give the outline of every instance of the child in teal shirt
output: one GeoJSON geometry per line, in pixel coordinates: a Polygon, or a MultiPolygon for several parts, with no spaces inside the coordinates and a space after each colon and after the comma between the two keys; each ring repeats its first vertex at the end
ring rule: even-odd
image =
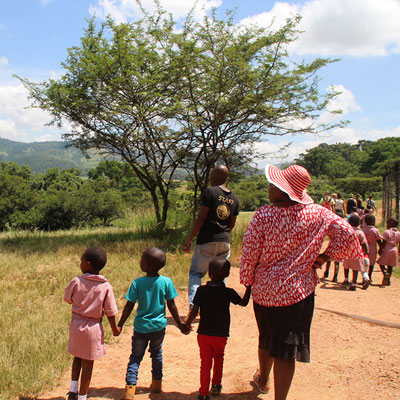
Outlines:
{"type": "Polygon", "coordinates": [[[133,280],[126,296],[127,301],[119,322],[118,327],[122,328],[137,302],[138,306],[134,322],[134,333],[132,339],[132,351],[127,368],[125,393],[122,400],[134,400],[138,374],[138,370],[148,344],[152,360],[152,383],[150,388],[151,392],[160,392],[162,376],[162,347],[167,323],[166,312],[166,303],[180,331],[186,334],[190,331],[181,321],[174,299],[178,295],[170,278],[158,274],[159,270],[165,265],[166,257],[163,251],[154,247],[149,247],[143,251],[139,265],[146,276],[133,280]]]}

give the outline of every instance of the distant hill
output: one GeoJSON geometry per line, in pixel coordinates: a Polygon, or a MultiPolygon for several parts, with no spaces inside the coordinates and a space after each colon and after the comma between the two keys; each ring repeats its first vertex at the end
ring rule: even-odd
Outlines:
{"type": "Polygon", "coordinates": [[[20,165],[27,165],[35,173],[45,173],[49,168],[58,167],[60,170],[70,168],[76,168],[82,170],[82,175],[86,175],[89,169],[96,167],[102,157],[92,152],[90,159],[87,159],[79,149],[72,147],[66,147],[67,143],[63,141],[55,141],[27,143],[13,141],[6,139],[0,138],[0,161],[10,162],[13,161],[20,165]]]}

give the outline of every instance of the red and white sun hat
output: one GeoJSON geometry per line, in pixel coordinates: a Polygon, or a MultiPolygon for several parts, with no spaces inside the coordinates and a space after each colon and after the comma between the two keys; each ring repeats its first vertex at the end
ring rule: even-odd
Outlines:
{"type": "Polygon", "coordinates": [[[267,165],[265,168],[265,174],[268,181],[269,182],[287,194],[294,201],[304,204],[309,204],[314,203],[313,199],[307,194],[306,189],[311,182],[311,178],[308,172],[305,168],[298,165],[293,165],[283,170],[281,170],[271,165],[267,165]]]}

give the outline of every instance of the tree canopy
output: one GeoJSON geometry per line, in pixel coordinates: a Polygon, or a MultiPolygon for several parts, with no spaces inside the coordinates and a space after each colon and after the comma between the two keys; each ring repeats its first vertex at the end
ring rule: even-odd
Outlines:
{"type": "Polygon", "coordinates": [[[193,180],[195,197],[207,186],[210,169],[217,163],[224,163],[232,170],[243,168],[256,157],[253,144],[270,136],[307,132],[317,133],[343,124],[343,122],[329,125],[318,122],[317,118],[338,93],[332,91],[321,95],[318,86],[318,71],[334,60],[317,59],[310,63],[291,61],[285,46],[296,39],[299,17],[290,18],[283,27],[275,31],[254,27],[238,27],[233,23],[233,13],[228,13],[225,19],[219,19],[215,11],[201,23],[194,21],[189,13],[179,32],[171,16],[159,7],[153,15],[145,14],[143,18],[132,23],[117,24],[109,18],[98,27],[94,19],[89,21],[79,46],[68,49],[68,55],[62,66],[66,72],[59,78],[37,83],[20,78],[30,94],[34,106],[48,111],[52,117],[51,123],[62,126],[66,120],[72,128],[64,137],[83,150],[96,149],[107,155],[118,155],[130,166],[151,196],[158,222],[165,224],[169,203],[169,192],[174,174],[179,167],[186,168],[193,180]]]}
{"type": "Polygon", "coordinates": [[[51,168],[43,174],[32,175],[31,170],[25,166],[18,166],[15,162],[8,163],[0,162],[0,231],[10,229],[49,230],[77,228],[84,226],[107,225],[113,220],[121,216],[124,208],[124,194],[106,182],[98,180],[80,178],[80,171],[75,169],[66,169],[61,171],[57,168],[51,168]]]}
{"type": "Polygon", "coordinates": [[[301,154],[295,162],[308,169],[311,174],[316,177],[328,177],[332,179],[344,178],[350,176],[381,176],[386,172],[386,168],[400,158],[400,138],[396,137],[389,137],[373,141],[361,140],[357,144],[341,143],[330,145],[323,143],[301,154]]]}

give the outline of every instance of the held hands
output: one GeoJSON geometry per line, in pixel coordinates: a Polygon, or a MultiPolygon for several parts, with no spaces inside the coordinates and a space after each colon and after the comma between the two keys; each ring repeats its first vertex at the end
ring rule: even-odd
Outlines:
{"type": "Polygon", "coordinates": [[[179,326],[180,331],[185,335],[188,335],[190,333],[191,329],[189,326],[183,323],[182,322],[179,326]]]}
{"type": "Polygon", "coordinates": [[[118,336],[119,336],[122,330],[122,327],[116,326],[118,327],[116,327],[112,330],[113,336],[117,337],[118,336]]]}

